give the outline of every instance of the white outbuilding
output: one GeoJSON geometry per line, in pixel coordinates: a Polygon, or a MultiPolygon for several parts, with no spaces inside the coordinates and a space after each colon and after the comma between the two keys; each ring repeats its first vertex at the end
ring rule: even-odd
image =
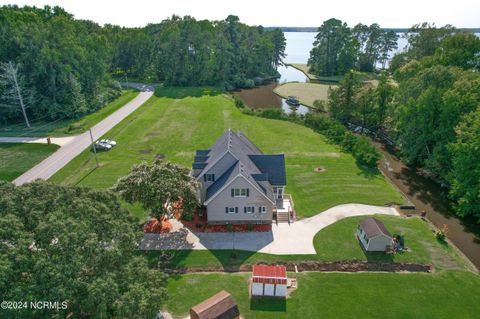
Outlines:
{"type": "Polygon", "coordinates": [[[359,222],[357,229],[357,237],[365,250],[366,251],[386,251],[393,243],[393,239],[383,223],[375,218],[369,218],[359,222]]]}
{"type": "Polygon", "coordinates": [[[276,266],[258,265],[254,265],[252,271],[252,281],[251,292],[252,296],[264,296],[285,297],[287,293],[287,275],[285,266],[276,266]]]}

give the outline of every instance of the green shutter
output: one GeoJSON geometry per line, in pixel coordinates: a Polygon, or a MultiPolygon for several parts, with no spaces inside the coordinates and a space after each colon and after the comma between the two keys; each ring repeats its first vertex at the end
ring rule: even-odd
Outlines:
{"type": "Polygon", "coordinates": [[[226,212],[228,215],[228,207],[226,207],[226,212]]]}
{"type": "Polygon", "coordinates": [[[216,181],[215,180],[215,176],[216,175],[212,174],[212,182],[216,181]]]}
{"type": "Polygon", "coordinates": [[[232,187],[231,192],[231,197],[234,197],[234,190],[232,187]]]}
{"type": "Polygon", "coordinates": [[[247,211],[247,207],[244,207],[244,213],[248,212],[247,211]]]}
{"type": "Polygon", "coordinates": [[[204,181],[207,181],[206,174],[204,174],[203,177],[204,181]]]}
{"type": "Polygon", "coordinates": [[[246,196],[249,197],[249,188],[247,188],[246,191],[246,196]]]}
{"type": "Polygon", "coordinates": [[[235,213],[238,213],[238,207],[235,207],[235,213]]]}

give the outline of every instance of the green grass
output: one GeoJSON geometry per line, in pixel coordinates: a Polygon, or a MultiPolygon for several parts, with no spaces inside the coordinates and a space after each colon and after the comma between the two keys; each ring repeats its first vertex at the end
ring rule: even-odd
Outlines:
{"type": "Polygon", "coordinates": [[[139,94],[139,92],[134,90],[123,90],[122,95],[102,108],[95,112],[76,120],[48,121],[44,121],[34,122],[30,128],[26,128],[23,123],[8,126],[0,128],[0,136],[29,136],[33,137],[56,136],[62,136],[80,134],[93,126],[129,102],[139,94]]]}
{"type": "Polygon", "coordinates": [[[303,126],[285,121],[267,119],[246,115],[236,108],[230,98],[224,95],[205,95],[198,97],[198,88],[192,89],[191,97],[184,87],[180,92],[183,98],[172,98],[176,89],[165,88],[157,90],[156,94],[171,97],[153,97],[137,110],[105,135],[115,139],[118,145],[112,151],[99,153],[100,168],[95,169],[95,161],[90,151],[85,151],[52,177],[51,181],[72,185],[81,185],[99,188],[107,188],[112,186],[118,178],[127,174],[133,165],[145,161],[151,162],[157,154],[166,154],[166,159],[187,166],[191,166],[195,150],[209,148],[229,127],[233,130],[241,129],[250,139],[266,153],[286,153],[287,182],[286,193],[292,193],[298,217],[312,216],[333,206],[345,203],[360,203],[381,205],[394,202],[401,203],[403,199],[393,186],[377,171],[370,171],[358,165],[350,154],[344,153],[339,147],[329,144],[324,137],[303,126]],[[325,167],[326,171],[319,174],[313,170],[319,166],[325,167]]]}
{"type": "Polygon", "coordinates": [[[52,145],[28,143],[0,143],[0,180],[12,181],[23,173],[43,160],[59,148],[59,146],[52,144],[52,145]]]}
{"type": "MultiPolygon", "coordinates": [[[[434,265],[436,269],[459,270],[467,269],[464,260],[455,248],[439,243],[436,239],[429,224],[418,218],[404,218],[392,216],[383,216],[377,215],[376,217],[384,222],[388,230],[393,234],[402,234],[405,238],[409,251],[392,255],[381,253],[365,253],[355,236],[355,232],[359,221],[366,218],[365,216],[347,218],[337,222],[319,231],[314,238],[314,245],[317,255],[274,255],[236,250],[190,250],[172,251],[171,268],[196,267],[212,266],[234,268],[242,264],[253,264],[261,262],[290,261],[338,261],[347,260],[421,263],[434,265]]],[[[155,265],[161,252],[145,252],[150,261],[151,265],[155,265]]]]}
{"type": "Polygon", "coordinates": [[[190,308],[223,289],[231,293],[238,305],[241,313],[245,318],[413,318],[477,318],[480,311],[478,300],[480,292],[480,277],[474,273],[451,271],[432,274],[363,273],[348,274],[344,273],[289,273],[289,277],[295,277],[298,281],[298,288],[286,299],[250,299],[248,292],[248,281],[250,274],[222,274],[218,273],[178,275],[170,278],[167,287],[170,297],[163,307],[169,310],[176,317],[186,316],[190,308]]]}
{"type": "Polygon", "coordinates": [[[297,96],[301,104],[312,108],[316,108],[314,105],[315,100],[318,100],[326,102],[328,99],[328,94],[330,87],[335,88],[335,85],[320,84],[314,83],[309,83],[289,82],[279,86],[274,89],[274,93],[284,98],[288,98],[288,96],[297,96]]]}

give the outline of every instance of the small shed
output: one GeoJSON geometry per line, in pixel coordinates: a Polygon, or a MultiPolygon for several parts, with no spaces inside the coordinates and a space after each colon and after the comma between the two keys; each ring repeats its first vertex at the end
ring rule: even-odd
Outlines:
{"type": "Polygon", "coordinates": [[[239,319],[240,313],[237,305],[230,294],[223,290],[215,295],[207,299],[201,303],[191,308],[190,313],[190,319],[239,319]]]}
{"type": "Polygon", "coordinates": [[[252,296],[268,296],[285,297],[287,293],[287,275],[285,266],[276,266],[258,265],[254,265],[252,271],[252,281],[251,292],[252,296]]]}
{"type": "Polygon", "coordinates": [[[357,229],[357,237],[365,250],[366,251],[386,251],[388,247],[392,245],[393,239],[383,223],[377,219],[373,218],[369,218],[359,222],[357,229]]]}

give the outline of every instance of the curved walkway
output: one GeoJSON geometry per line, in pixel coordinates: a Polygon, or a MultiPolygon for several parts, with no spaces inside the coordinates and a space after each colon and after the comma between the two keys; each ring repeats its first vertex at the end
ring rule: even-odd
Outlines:
{"type": "MultiPolygon", "coordinates": [[[[379,214],[388,215],[400,215],[395,208],[358,204],[345,204],[333,207],[312,217],[300,220],[291,224],[286,224],[272,225],[272,231],[268,232],[224,233],[195,233],[188,231],[184,240],[185,245],[179,245],[178,239],[173,246],[171,241],[167,239],[171,234],[160,235],[156,234],[146,234],[140,244],[140,249],[147,250],[180,249],[195,249],[199,250],[228,249],[234,249],[281,255],[308,254],[316,254],[313,242],[314,236],[322,229],[344,218],[356,216],[379,214]]],[[[174,221],[177,227],[179,223],[174,221]]]]}

